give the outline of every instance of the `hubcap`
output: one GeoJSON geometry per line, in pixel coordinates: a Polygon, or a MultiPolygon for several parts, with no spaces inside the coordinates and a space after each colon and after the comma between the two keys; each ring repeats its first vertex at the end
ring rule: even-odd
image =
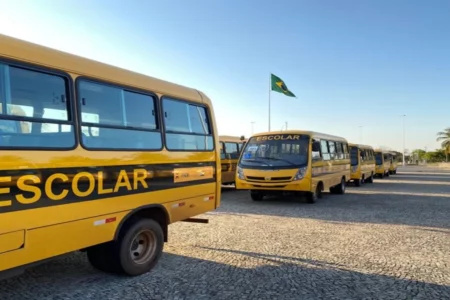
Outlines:
{"type": "Polygon", "coordinates": [[[130,247],[130,255],[132,260],[137,264],[142,264],[146,263],[153,257],[156,252],[156,236],[152,231],[148,230],[144,230],[135,235],[130,247]]]}

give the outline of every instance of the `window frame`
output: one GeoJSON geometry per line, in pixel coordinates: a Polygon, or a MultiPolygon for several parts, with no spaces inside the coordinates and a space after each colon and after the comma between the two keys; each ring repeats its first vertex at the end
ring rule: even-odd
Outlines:
{"type": "Polygon", "coordinates": [[[158,95],[154,92],[122,84],[118,84],[88,76],[78,76],[75,81],[77,115],[78,121],[77,132],[79,136],[79,143],[84,150],[91,151],[103,151],[126,152],[159,152],[163,150],[165,142],[161,118],[162,110],[158,95]],[[152,97],[154,101],[155,117],[155,123],[158,129],[153,130],[140,128],[128,129],[124,127],[120,126],[97,123],[85,123],[91,125],[83,125],[82,118],[82,110],[80,106],[81,101],[80,97],[81,95],[79,91],[81,81],[84,80],[96,84],[103,84],[115,88],[117,88],[145,95],[152,97]],[[88,126],[101,128],[125,130],[133,131],[160,132],[161,148],[148,149],[124,148],[117,149],[111,148],[89,148],[84,145],[82,137],[82,126],[88,126]]]}
{"type": "Polygon", "coordinates": [[[78,132],[78,121],[75,108],[76,102],[74,81],[71,75],[67,72],[54,68],[26,62],[16,60],[8,58],[0,57],[0,64],[4,64],[10,66],[22,69],[54,76],[59,76],[65,80],[66,96],[66,104],[68,101],[67,110],[68,121],[52,119],[18,116],[13,116],[4,114],[0,114],[0,118],[3,120],[19,121],[26,122],[31,122],[43,124],[47,123],[61,125],[72,125],[73,129],[72,131],[74,139],[74,145],[69,147],[49,147],[45,146],[41,147],[7,146],[0,146],[0,150],[38,151],[46,151],[50,150],[65,151],[71,151],[77,148],[80,142],[78,132]]]}
{"type": "MultiPolygon", "coordinates": [[[[179,98],[174,96],[168,95],[162,95],[160,98],[160,109],[163,137],[163,144],[166,150],[170,152],[203,152],[207,153],[216,151],[216,138],[214,134],[214,126],[212,117],[211,112],[211,108],[206,104],[189,100],[179,98]],[[209,122],[209,126],[210,134],[204,134],[184,132],[176,132],[166,131],[166,126],[164,116],[164,99],[176,101],[183,103],[197,106],[205,108],[207,117],[209,122]],[[201,150],[185,149],[170,149],[167,145],[166,133],[173,134],[185,135],[202,136],[200,137],[211,136],[212,138],[212,149],[201,150]]],[[[224,153],[226,153],[226,149],[224,147],[224,153]]]]}

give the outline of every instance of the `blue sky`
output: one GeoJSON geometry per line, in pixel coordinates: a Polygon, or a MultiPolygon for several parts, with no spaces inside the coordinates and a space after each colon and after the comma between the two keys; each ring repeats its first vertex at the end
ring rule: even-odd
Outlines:
{"type": "Polygon", "coordinates": [[[268,130],[268,100],[270,72],[281,77],[298,98],[291,98],[272,92],[272,130],[280,130],[287,121],[289,129],[307,129],[343,136],[351,142],[362,142],[376,147],[383,146],[402,151],[402,115],[406,114],[406,149],[424,148],[433,149],[437,147],[436,132],[450,126],[450,1],[443,0],[423,1],[404,0],[388,1],[349,0],[335,1],[255,1],[168,0],[164,1],[116,0],[77,1],[43,0],[18,1],[0,0],[0,32],[6,34],[202,90],[213,100],[220,135],[251,135],[251,121],[255,121],[254,132],[268,130]]]}

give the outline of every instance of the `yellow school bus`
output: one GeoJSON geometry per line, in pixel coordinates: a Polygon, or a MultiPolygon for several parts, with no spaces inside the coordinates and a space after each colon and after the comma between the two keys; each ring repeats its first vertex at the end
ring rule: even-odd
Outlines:
{"type": "Polygon", "coordinates": [[[375,155],[374,150],[371,146],[358,144],[351,144],[350,142],[349,147],[350,151],[351,167],[351,180],[356,184],[354,185],[359,186],[363,183],[373,183],[373,177],[375,173],[375,155]]]}
{"type": "Polygon", "coordinates": [[[243,136],[239,137],[220,135],[219,138],[220,145],[221,163],[221,172],[222,184],[227,185],[234,184],[237,162],[242,148],[246,141],[243,136]]]}
{"type": "Polygon", "coordinates": [[[390,166],[389,155],[384,151],[378,149],[376,150],[375,151],[376,171],[376,175],[380,178],[389,177],[389,170],[390,166]]]}
{"type": "Polygon", "coordinates": [[[200,91],[5,36],[0,34],[0,216],[0,277],[4,278],[20,274],[23,270],[52,258],[78,250],[85,251],[91,264],[99,270],[135,276],[147,272],[153,268],[161,256],[164,244],[168,239],[168,225],[178,221],[207,223],[206,219],[192,218],[197,215],[216,209],[220,204],[220,150],[212,102],[200,91]]]}
{"type": "Polygon", "coordinates": [[[340,194],[345,193],[346,183],[350,178],[350,159],[347,140],[341,137],[309,131],[290,130],[286,131],[259,133],[251,137],[246,144],[239,159],[236,177],[236,189],[250,190],[251,198],[255,201],[262,201],[264,196],[272,194],[301,194],[306,195],[308,203],[314,203],[317,199],[322,197],[322,192],[329,189],[331,193],[340,194]]]}
{"type": "Polygon", "coordinates": [[[390,152],[389,155],[390,155],[389,159],[390,163],[389,174],[396,174],[398,165],[397,159],[397,153],[395,152],[390,152]]]}

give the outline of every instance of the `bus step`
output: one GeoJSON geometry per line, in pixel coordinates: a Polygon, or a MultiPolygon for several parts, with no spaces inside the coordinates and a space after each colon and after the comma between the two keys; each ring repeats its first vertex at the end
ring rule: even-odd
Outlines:
{"type": "Polygon", "coordinates": [[[208,222],[209,224],[209,219],[195,218],[189,218],[181,221],[186,222],[201,223],[207,224],[208,222]]]}

